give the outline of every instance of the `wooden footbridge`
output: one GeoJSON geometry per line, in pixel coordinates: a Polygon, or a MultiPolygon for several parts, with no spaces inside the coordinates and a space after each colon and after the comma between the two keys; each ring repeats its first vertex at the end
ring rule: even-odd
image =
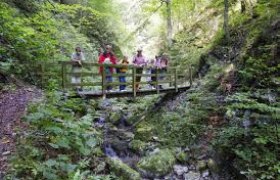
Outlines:
{"type": "MultiPolygon", "coordinates": [[[[123,65],[101,64],[94,63],[84,62],[79,66],[76,62],[62,61],[58,63],[61,67],[60,71],[61,81],[61,85],[64,91],[67,92],[72,90],[76,93],[71,97],[97,98],[104,97],[102,98],[125,97],[132,97],[150,95],[164,93],[174,93],[187,90],[192,86],[192,71],[191,67],[187,68],[183,73],[179,73],[177,68],[172,67],[168,67],[164,73],[161,69],[154,69],[153,73],[147,73],[150,68],[146,67],[142,68],[129,65],[125,66],[123,65]],[[116,73],[116,69],[120,68],[127,68],[127,73],[116,73]],[[105,68],[110,68],[114,70],[113,73],[106,73],[105,68]],[[120,82],[118,78],[122,76],[126,78],[126,82],[120,82]],[[120,91],[119,88],[120,85],[125,85],[126,87],[125,91],[120,91]],[[141,81],[136,83],[137,77],[141,77],[141,81]],[[79,82],[73,82],[73,78],[79,79],[79,82]],[[108,76],[112,76],[112,81],[108,81],[108,76]],[[98,70],[100,67],[103,69],[100,74],[98,70]],[[141,89],[136,89],[138,83],[141,89]],[[73,66],[78,67],[74,72],[73,66]],[[139,69],[143,69],[142,73],[139,73],[139,69]],[[112,90],[108,91],[108,87],[112,87],[112,90]]],[[[47,67],[42,67],[42,75],[45,72],[47,67]]]]}

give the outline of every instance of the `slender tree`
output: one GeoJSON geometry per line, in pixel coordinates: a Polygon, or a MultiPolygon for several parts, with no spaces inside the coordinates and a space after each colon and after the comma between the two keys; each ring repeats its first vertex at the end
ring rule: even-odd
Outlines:
{"type": "Polygon", "coordinates": [[[240,1],[241,5],[241,13],[245,13],[246,9],[246,7],[245,0],[242,0],[240,1]]]}
{"type": "Polygon", "coordinates": [[[172,44],[172,29],[173,29],[172,27],[172,23],[171,14],[172,16],[171,11],[171,0],[166,0],[167,10],[167,37],[168,47],[170,48],[172,44]]]}
{"type": "Polygon", "coordinates": [[[168,48],[170,48],[172,44],[172,28],[173,30],[172,23],[172,19],[171,15],[172,17],[171,6],[171,0],[162,0],[160,1],[166,3],[166,7],[167,19],[167,38],[168,48]]]}
{"type": "Polygon", "coordinates": [[[228,27],[229,21],[229,2],[228,0],[224,0],[224,28],[226,39],[226,43],[228,44],[230,39],[229,30],[229,25],[228,27]]]}

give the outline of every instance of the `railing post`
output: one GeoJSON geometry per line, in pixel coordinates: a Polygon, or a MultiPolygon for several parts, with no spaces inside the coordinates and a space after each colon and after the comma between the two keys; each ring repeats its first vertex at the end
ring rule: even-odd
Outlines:
{"type": "Polygon", "coordinates": [[[178,92],[178,81],[177,83],[178,79],[178,73],[176,68],[175,70],[175,91],[178,92]]]}
{"type": "Polygon", "coordinates": [[[83,65],[81,65],[81,69],[80,74],[81,83],[80,86],[82,90],[83,88],[83,65]]]}
{"type": "Polygon", "coordinates": [[[106,83],[106,75],[105,68],[107,68],[103,65],[101,65],[102,67],[102,92],[103,98],[106,98],[106,93],[105,89],[106,83]]]}
{"type": "Polygon", "coordinates": [[[161,93],[160,92],[159,83],[159,70],[160,69],[156,68],[156,84],[157,94],[161,93]]]}
{"type": "Polygon", "coordinates": [[[192,73],[192,64],[189,69],[191,70],[189,70],[190,76],[190,86],[192,86],[192,80],[193,82],[192,73]]]}
{"type": "Polygon", "coordinates": [[[188,77],[187,79],[187,73],[183,73],[185,74],[184,79],[184,86],[187,86],[187,81],[188,77]]]}
{"type": "MultiPolygon", "coordinates": [[[[170,74],[170,80],[169,78],[170,83],[169,81],[169,87],[172,87],[173,85],[173,79],[171,71],[172,73],[172,68],[170,71],[171,76],[170,74]]],[[[169,74],[168,70],[167,73],[168,74],[169,74]]]]}
{"type": "Polygon", "coordinates": [[[63,90],[65,90],[65,65],[62,61],[61,66],[61,81],[63,90]]]}
{"type": "Polygon", "coordinates": [[[136,97],[136,67],[134,66],[132,70],[132,85],[133,93],[133,97],[136,97]]]}
{"type": "Polygon", "coordinates": [[[43,89],[44,85],[44,72],[45,66],[44,68],[44,63],[40,63],[41,69],[41,86],[43,89]]]}

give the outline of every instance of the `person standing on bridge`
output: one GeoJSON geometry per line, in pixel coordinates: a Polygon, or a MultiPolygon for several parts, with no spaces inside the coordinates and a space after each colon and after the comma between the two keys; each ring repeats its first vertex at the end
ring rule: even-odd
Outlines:
{"type": "Polygon", "coordinates": [[[102,47],[98,48],[98,56],[99,56],[103,53],[103,49],[101,48],[102,47]]]}
{"type": "Polygon", "coordinates": [[[143,71],[143,67],[147,65],[146,59],[145,58],[142,54],[142,50],[140,47],[137,51],[137,53],[135,57],[133,59],[133,64],[137,67],[136,70],[136,82],[135,86],[136,90],[139,90],[140,86],[139,88],[139,84],[141,80],[141,76],[140,73],[141,75],[143,71]]]}
{"type": "Polygon", "coordinates": [[[153,89],[158,88],[159,88],[159,85],[156,85],[156,82],[160,80],[159,79],[156,75],[160,70],[161,66],[160,68],[161,57],[156,55],[155,58],[154,65],[151,72],[152,72],[152,76],[153,75],[151,79],[152,79],[153,89]]]}
{"type": "Polygon", "coordinates": [[[152,89],[156,89],[154,88],[153,79],[153,75],[154,75],[153,73],[155,61],[154,59],[150,59],[152,60],[148,61],[147,67],[146,74],[150,76],[147,76],[147,81],[149,84],[149,88],[152,89]]]}
{"type": "MultiPolygon", "coordinates": [[[[98,63],[101,64],[115,64],[117,63],[117,59],[112,51],[112,46],[110,45],[106,45],[105,51],[99,56],[99,60],[98,63]]],[[[104,67],[99,67],[99,73],[102,74],[104,70],[106,75],[106,83],[112,83],[113,79],[112,80],[112,75],[114,71],[114,68],[112,67],[107,67],[104,69],[102,68],[104,67]]],[[[112,86],[108,86],[106,87],[107,91],[111,91],[112,90],[112,86]]]]}
{"type": "MultiPolygon", "coordinates": [[[[160,70],[160,78],[158,78],[162,81],[165,79],[167,72],[168,63],[169,59],[168,55],[165,53],[164,52],[160,59],[160,66],[159,64],[160,70]]],[[[159,88],[162,89],[163,89],[162,85],[159,85],[159,88]]]]}
{"type": "MultiPolygon", "coordinates": [[[[71,61],[73,62],[72,69],[72,73],[81,73],[82,65],[82,61],[85,61],[85,58],[83,53],[81,49],[81,47],[76,47],[74,52],[71,57],[71,61]]],[[[80,74],[74,74],[71,79],[71,83],[75,85],[76,85],[77,89],[77,90],[81,91],[82,90],[80,84],[81,84],[81,78],[80,74]],[[79,85],[77,85],[78,83],[79,85]]]]}
{"type": "MultiPolygon", "coordinates": [[[[125,73],[126,73],[128,69],[127,65],[129,64],[128,57],[126,56],[125,55],[120,63],[120,65],[123,65],[123,67],[119,68],[119,75],[123,75],[121,76],[119,76],[119,82],[122,83],[126,83],[125,73]]],[[[125,91],[126,87],[126,85],[125,84],[121,84],[119,87],[120,92],[121,91],[125,91]]]]}

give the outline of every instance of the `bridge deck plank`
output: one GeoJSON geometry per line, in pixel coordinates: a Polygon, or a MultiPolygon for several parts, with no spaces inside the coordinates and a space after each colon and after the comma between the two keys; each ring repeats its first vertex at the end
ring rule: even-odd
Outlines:
{"type": "MultiPolygon", "coordinates": [[[[103,97],[103,96],[102,92],[84,91],[80,91],[82,92],[78,92],[74,97],[81,97],[89,99],[93,99],[103,97]]],[[[117,91],[112,91],[114,92],[107,92],[106,94],[106,98],[124,97],[133,97],[133,91],[125,91],[121,92],[117,91]]],[[[157,90],[155,89],[144,89],[136,92],[137,97],[138,96],[141,96],[157,94],[157,90]]],[[[175,92],[175,88],[165,88],[158,91],[161,93],[170,93],[175,92]]],[[[189,86],[185,86],[183,87],[178,87],[178,91],[184,91],[189,89],[191,87],[189,86]]]]}

